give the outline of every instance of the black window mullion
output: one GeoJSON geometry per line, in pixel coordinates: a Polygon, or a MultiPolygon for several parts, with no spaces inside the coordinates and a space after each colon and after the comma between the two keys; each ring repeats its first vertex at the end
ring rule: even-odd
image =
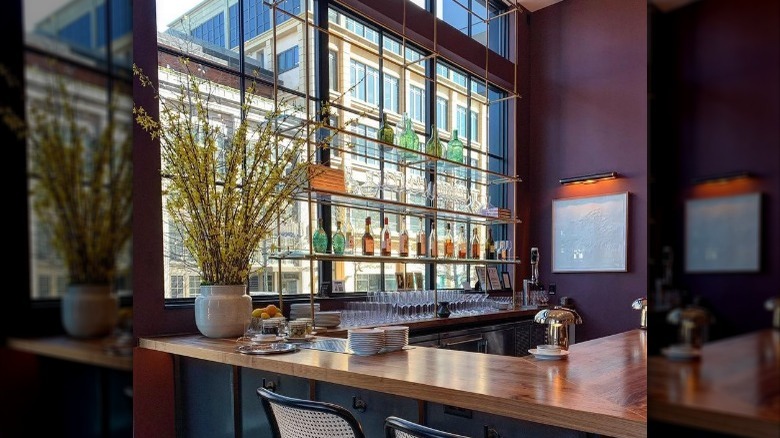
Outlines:
{"type": "MultiPolygon", "coordinates": [[[[425,99],[423,105],[426,109],[423,119],[425,124],[424,131],[426,135],[421,148],[424,152],[426,142],[433,134],[432,129],[439,129],[431,126],[435,114],[436,106],[436,89],[435,72],[436,56],[428,58],[425,62],[425,76],[429,85],[425,87],[424,93],[425,99]]],[[[428,289],[436,289],[436,261],[426,264],[426,281],[428,289]]],[[[426,167],[426,186],[432,182],[436,183],[436,167],[437,165],[435,161],[429,161],[426,167]]],[[[436,212],[426,215],[425,226],[426,231],[425,236],[429,236],[432,230],[431,221],[436,219],[436,212]]],[[[433,200],[426,200],[426,204],[431,207],[435,206],[436,198],[435,195],[433,200]]],[[[430,0],[433,4],[435,0],[430,0]]]]}
{"type": "MultiPolygon", "coordinates": [[[[315,83],[315,98],[318,104],[317,118],[325,123],[330,124],[330,114],[323,113],[323,107],[330,101],[329,80],[329,70],[330,66],[328,61],[329,47],[328,49],[329,38],[328,34],[329,22],[328,18],[329,0],[314,0],[315,25],[324,31],[315,31],[314,39],[317,57],[314,61],[315,83]]],[[[332,226],[330,196],[320,195],[317,203],[318,216],[322,219],[323,227],[329,237],[327,244],[326,251],[330,252],[332,248],[332,239],[331,234],[332,226]]],[[[323,285],[332,285],[333,269],[332,261],[318,261],[318,269],[319,291],[324,291],[323,285]]],[[[331,153],[329,147],[317,147],[317,159],[320,164],[330,166],[331,153]]],[[[318,140],[322,140],[331,133],[321,130],[318,134],[318,140]]],[[[303,77],[308,79],[308,75],[304,73],[303,77]]],[[[309,38],[306,34],[303,38],[309,38]]]]}

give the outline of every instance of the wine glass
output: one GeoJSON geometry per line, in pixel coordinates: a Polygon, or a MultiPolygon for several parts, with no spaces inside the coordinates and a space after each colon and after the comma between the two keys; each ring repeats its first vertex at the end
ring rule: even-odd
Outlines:
{"type": "Polygon", "coordinates": [[[512,242],[511,240],[509,240],[505,241],[506,260],[512,260],[511,254],[512,242]]]}

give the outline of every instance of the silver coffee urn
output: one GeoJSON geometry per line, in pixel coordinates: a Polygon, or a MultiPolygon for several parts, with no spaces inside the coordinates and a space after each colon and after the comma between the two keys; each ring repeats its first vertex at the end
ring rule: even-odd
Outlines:
{"type": "Polygon", "coordinates": [[[774,329],[780,330],[780,297],[777,297],[768,299],[765,303],[765,307],[767,311],[768,310],[772,312],[772,325],[774,329]]]}
{"type": "Polygon", "coordinates": [[[640,310],[641,314],[640,315],[640,329],[647,329],[647,308],[648,304],[646,296],[641,298],[637,298],[632,304],[632,309],[636,310],[640,310]]]}
{"type": "Polygon", "coordinates": [[[570,308],[559,306],[539,311],[534,318],[534,322],[547,325],[547,330],[546,335],[548,344],[560,346],[564,350],[568,350],[569,344],[569,327],[573,324],[581,324],[582,320],[579,314],[574,310],[570,308]]]}

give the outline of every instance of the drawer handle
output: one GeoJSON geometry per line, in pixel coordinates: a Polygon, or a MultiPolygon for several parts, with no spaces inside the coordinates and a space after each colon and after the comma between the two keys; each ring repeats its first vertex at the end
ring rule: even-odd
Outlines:
{"type": "Polygon", "coordinates": [[[262,387],[273,392],[276,392],[276,383],[272,380],[266,380],[264,377],[262,380],[262,387]]]}
{"type": "Polygon", "coordinates": [[[458,341],[442,343],[442,348],[449,348],[455,346],[471,343],[483,341],[483,336],[479,335],[481,336],[477,336],[463,339],[459,339],[458,341]]]}
{"type": "Polygon", "coordinates": [[[352,396],[352,406],[356,411],[361,412],[361,413],[366,411],[367,407],[367,405],[365,401],[360,398],[356,396],[352,396]]]}

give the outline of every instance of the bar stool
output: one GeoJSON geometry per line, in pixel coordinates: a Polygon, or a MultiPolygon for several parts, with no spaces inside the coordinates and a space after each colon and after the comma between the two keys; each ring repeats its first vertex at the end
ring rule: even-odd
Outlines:
{"type": "Polygon", "coordinates": [[[416,423],[394,416],[388,416],[385,421],[385,438],[469,438],[469,437],[439,430],[416,423]]]}
{"type": "Polygon", "coordinates": [[[365,438],[362,427],[358,421],[347,409],[335,404],[324,402],[293,398],[277,394],[263,387],[257,388],[257,394],[261,401],[271,426],[274,438],[365,438]]]}

